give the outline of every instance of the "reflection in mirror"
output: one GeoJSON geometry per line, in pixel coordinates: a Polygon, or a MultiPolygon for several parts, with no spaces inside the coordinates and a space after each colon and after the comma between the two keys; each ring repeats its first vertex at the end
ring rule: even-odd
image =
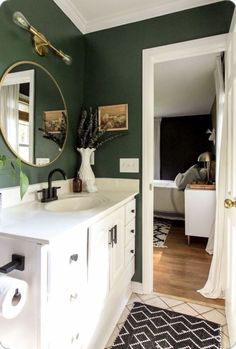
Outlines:
{"type": "Polygon", "coordinates": [[[34,115],[34,70],[29,70],[7,74],[2,84],[0,94],[0,110],[1,126],[3,134],[5,135],[12,149],[17,153],[19,157],[28,162],[33,162],[34,136],[33,132],[34,122],[33,113],[34,115]]]}
{"type": "Polygon", "coordinates": [[[60,155],[65,143],[67,132],[67,112],[63,96],[56,81],[46,69],[36,63],[30,62],[19,62],[10,67],[3,76],[0,82],[0,113],[1,131],[6,142],[12,151],[20,158],[24,161],[32,165],[44,165],[53,161],[60,155]]]}

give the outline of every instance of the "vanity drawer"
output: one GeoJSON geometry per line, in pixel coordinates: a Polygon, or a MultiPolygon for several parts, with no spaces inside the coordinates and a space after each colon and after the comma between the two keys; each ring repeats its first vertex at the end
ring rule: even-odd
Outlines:
{"type": "Polygon", "coordinates": [[[127,244],[135,235],[135,219],[133,219],[125,228],[125,245],[127,245],[127,244]]]}
{"type": "Polygon", "coordinates": [[[126,225],[133,219],[134,219],[136,211],[135,199],[133,199],[133,200],[126,204],[125,209],[125,225],[126,225]]]}
{"type": "Polygon", "coordinates": [[[46,322],[50,324],[49,328],[51,329],[49,334],[51,343],[50,349],[65,349],[74,348],[81,349],[81,341],[82,323],[83,319],[80,315],[83,313],[84,305],[84,295],[83,298],[79,291],[72,291],[73,287],[65,284],[65,285],[61,287],[63,290],[58,289],[58,293],[54,293],[53,298],[52,296],[48,298],[50,312],[46,322]]]}
{"type": "Polygon", "coordinates": [[[48,258],[48,293],[51,294],[58,295],[61,297],[67,297],[68,293],[70,294],[79,293],[80,297],[86,287],[87,277],[87,235],[86,231],[81,231],[77,233],[68,234],[66,238],[59,238],[58,240],[51,244],[51,249],[48,258]]]}
{"type": "Polygon", "coordinates": [[[127,266],[130,262],[133,258],[134,260],[135,252],[135,238],[133,237],[128,244],[125,249],[125,265],[127,266]]]}
{"type": "Polygon", "coordinates": [[[50,342],[51,342],[49,348],[52,349],[73,349],[73,348],[77,349],[81,349],[82,345],[80,337],[80,332],[81,331],[77,330],[68,329],[64,327],[60,328],[59,328],[57,332],[50,342]]]}

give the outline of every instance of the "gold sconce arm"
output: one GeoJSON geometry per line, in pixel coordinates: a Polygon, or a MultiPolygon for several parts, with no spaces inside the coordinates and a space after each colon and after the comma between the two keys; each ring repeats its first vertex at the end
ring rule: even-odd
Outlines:
{"type": "Polygon", "coordinates": [[[48,52],[49,48],[53,50],[58,56],[62,58],[63,62],[69,66],[72,62],[72,58],[68,55],[63,52],[63,51],[59,50],[48,41],[46,37],[28,22],[28,21],[21,12],[18,11],[13,14],[13,19],[14,23],[31,33],[35,51],[41,56],[45,56],[48,52]]]}

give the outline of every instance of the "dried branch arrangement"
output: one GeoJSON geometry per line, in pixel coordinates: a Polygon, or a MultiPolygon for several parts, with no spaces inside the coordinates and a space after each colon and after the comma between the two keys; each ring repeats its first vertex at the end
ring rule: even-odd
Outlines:
{"type": "Polygon", "coordinates": [[[108,128],[109,127],[105,125],[103,129],[99,129],[98,118],[98,114],[97,109],[94,109],[90,107],[89,110],[83,107],[81,113],[78,129],[78,148],[93,148],[97,149],[101,146],[105,144],[105,143],[123,135],[125,134],[118,134],[113,136],[107,137],[104,135],[106,132],[108,128]]]}

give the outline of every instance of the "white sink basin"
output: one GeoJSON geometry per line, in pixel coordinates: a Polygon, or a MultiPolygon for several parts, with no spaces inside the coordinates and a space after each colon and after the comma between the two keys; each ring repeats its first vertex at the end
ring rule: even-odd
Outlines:
{"type": "Polygon", "coordinates": [[[107,200],[103,198],[99,197],[79,196],[75,197],[72,197],[61,199],[54,201],[51,202],[45,205],[45,209],[50,211],[61,212],[65,212],[82,211],[89,210],[98,207],[102,204],[104,204],[107,200]]]}

